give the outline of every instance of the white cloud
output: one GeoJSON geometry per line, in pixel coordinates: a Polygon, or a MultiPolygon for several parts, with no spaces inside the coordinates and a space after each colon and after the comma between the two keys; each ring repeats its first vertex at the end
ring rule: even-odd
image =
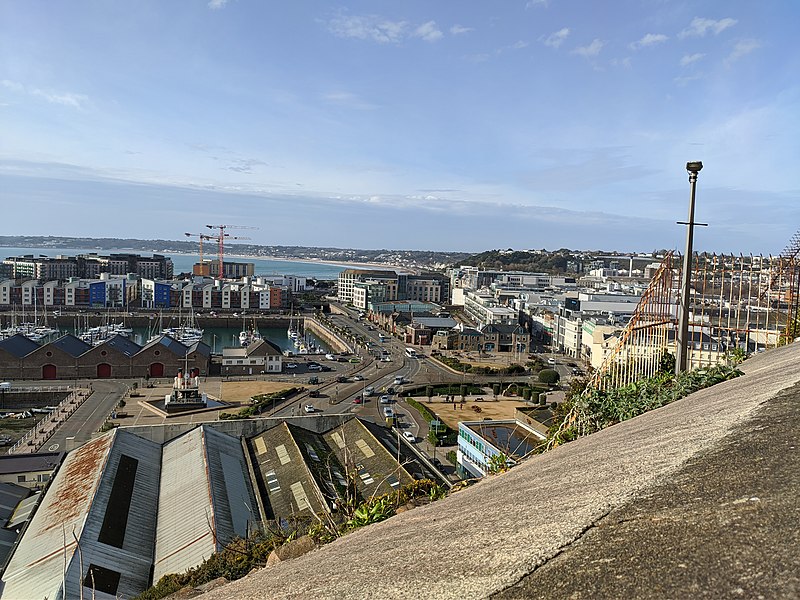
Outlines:
{"type": "Polygon", "coordinates": [[[474,30],[473,28],[463,26],[456,24],[450,28],[451,35],[459,35],[468,33],[474,30]]]}
{"type": "Polygon", "coordinates": [[[356,95],[352,93],[344,91],[335,91],[323,94],[323,99],[328,102],[334,104],[347,108],[358,110],[373,110],[378,107],[363,100],[356,95]]]}
{"type": "Polygon", "coordinates": [[[62,105],[78,109],[84,109],[89,99],[87,95],[68,92],[58,92],[48,91],[37,88],[29,88],[18,82],[7,80],[1,80],[0,84],[7,89],[13,92],[18,93],[25,94],[43,99],[49,103],[62,105]]]}
{"type": "Polygon", "coordinates": [[[407,23],[403,21],[392,21],[373,15],[369,16],[343,16],[335,18],[329,23],[330,31],[340,37],[375,41],[381,43],[397,43],[401,41],[407,28],[407,23]]]}
{"type": "Polygon", "coordinates": [[[565,27],[555,32],[544,38],[540,38],[544,45],[555,48],[559,48],[566,39],[570,33],[570,29],[565,27]]]}
{"type": "Polygon", "coordinates": [[[695,17],[691,22],[689,26],[678,34],[680,38],[691,37],[702,37],[710,32],[716,35],[729,28],[735,25],[738,21],[732,18],[726,18],[717,20],[695,17]]]}
{"type": "Polygon", "coordinates": [[[739,59],[757,49],[761,47],[761,43],[759,41],[752,39],[745,39],[737,42],[734,46],[733,50],[725,60],[725,64],[729,65],[739,59]]]}
{"type": "Polygon", "coordinates": [[[694,75],[681,77],[677,77],[673,79],[674,83],[680,87],[683,87],[694,81],[699,80],[703,78],[703,74],[696,74],[694,75]]]}
{"type": "Polygon", "coordinates": [[[8,80],[2,80],[0,83],[5,88],[17,93],[24,93],[25,89],[23,85],[17,82],[12,81],[8,80]]]}
{"type": "Polygon", "coordinates": [[[213,10],[217,10],[222,8],[227,4],[228,0],[209,0],[208,5],[209,8],[213,10]]]}
{"type": "Polygon", "coordinates": [[[597,56],[605,45],[605,42],[599,39],[594,39],[589,45],[575,48],[571,53],[588,58],[597,56]]]}
{"type": "Polygon", "coordinates": [[[520,40],[516,42],[510,46],[514,49],[523,49],[529,46],[529,43],[525,41],[520,40]]]}
{"type": "Polygon", "coordinates": [[[664,42],[668,40],[668,36],[662,34],[658,34],[648,33],[639,40],[630,44],[630,47],[635,50],[659,44],[664,42]]]}
{"type": "Polygon", "coordinates": [[[420,38],[428,42],[433,42],[437,41],[443,37],[443,34],[434,21],[429,21],[417,27],[412,35],[420,38]]]}
{"type": "Polygon", "coordinates": [[[702,53],[696,53],[689,55],[685,55],[681,58],[680,62],[680,66],[684,67],[696,62],[706,55],[702,53]]]}

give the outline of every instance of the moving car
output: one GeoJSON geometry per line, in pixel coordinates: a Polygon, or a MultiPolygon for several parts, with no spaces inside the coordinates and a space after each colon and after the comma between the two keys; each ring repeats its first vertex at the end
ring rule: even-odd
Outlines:
{"type": "Polygon", "coordinates": [[[383,409],[383,413],[386,419],[387,418],[391,418],[395,417],[393,409],[390,407],[386,407],[383,409]]]}
{"type": "Polygon", "coordinates": [[[363,381],[364,379],[365,378],[361,375],[355,375],[354,377],[353,375],[353,380],[356,381],[363,381]]]}
{"type": "Polygon", "coordinates": [[[364,395],[368,397],[372,395],[374,392],[374,388],[371,386],[367,387],[366,387],[364,391],[364,395]]]}
{"type": "Polygon", "coordinates": [[[416,443],[416,437],[409,431],[404,431],[402,435],[408,441],[412,443],[416,443]]]}
{"type": "Polygon", "coordinates": [[[315,408],[314,406],[310,404],[306,404],[304,407],[304,411],[307,413],[314,413],[316,409],[315,408]]]}
{"type": "Polygon", "coordinates": [[[391,401],[390,396],[388,395],[382,395],[379,400],[381,404],[389,404],[391,401]]]}
{"type": "Polygon", "coordinates": [[[308,366],[308,369],[311,370],[322,370],[322,366],[318,364],[314,363],[310,363],[308,366]]]}
{"type": "Polygon", "coordinates": [[[361,396],[357,396],[353,398],[352,403],[357,404],[362,404],[363,401],[361,396]]]}

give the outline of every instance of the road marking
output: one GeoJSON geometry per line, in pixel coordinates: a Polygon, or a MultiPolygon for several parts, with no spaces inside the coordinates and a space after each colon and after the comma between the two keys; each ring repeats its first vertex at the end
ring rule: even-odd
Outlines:
{"type": "Polygon", "coordinates": [[[48,451],[53,452],[54,452],[59,449],[59,444],[57,443],[49,446],[48,451]]]}

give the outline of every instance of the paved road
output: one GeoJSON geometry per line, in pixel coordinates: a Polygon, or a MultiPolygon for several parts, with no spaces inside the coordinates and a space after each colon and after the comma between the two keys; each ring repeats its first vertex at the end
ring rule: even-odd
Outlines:
{"type": "Polygon", "coordinates": [[[42,447],[39,451],[62,451],[72,449],[90,440],[92,436],[103,424],[111,412],[117,405],[128,389],[131,381],[117,380],[93,380],[92,384],[94,392],[53,435],[42,447]],[[74,437],[75,442],[72,447],[67,448],[67,437],[74,437]]]}

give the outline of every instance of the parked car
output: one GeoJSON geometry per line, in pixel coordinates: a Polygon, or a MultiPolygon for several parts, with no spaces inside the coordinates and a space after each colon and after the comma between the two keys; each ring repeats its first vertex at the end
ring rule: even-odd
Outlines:
{"type": "Polygon", "coordinates": [[[409,431],[404,431],[402,435],[408,441],[412,443],[416,443],[416,437],[409,431]]]}
{"type": "Polygon", "coordinates": [[[316,376],[311,376],[308,381],[309,384],[319,384],[319,378],[316,376]]]}
{"type": "Polygon", "coordinates": [[[316,409],[315,408],[314,406],[310,404],[306,404],[304,407],[305,414],[306,413],[314,413],[316,409]]]}
{"type": "Polygon", "coordinates": [[[362,404],[363,401],[361,396],[356,396],[352,401],[352,403],[357,404],[362,404]]]}
{"type": "Polygon", "coordinates": [[[293,369],[297,367],[297,364],[295,363],[288,363],[284,366],[289,369],[293,369]]]}
{"type": "Polygon", "coordinates": [[[308,365],[308,369],[311,370],[317,370],[321,371],[322,369],[321,365],[313,363],[312,363],[308,365]]]}
{"type": "Polygon", "coordinates": [[[316,397],[320,397],[321,394],[319,390],[318,389],[314,389],[309,392],[309,397],[316,398],[316,397]]]}

